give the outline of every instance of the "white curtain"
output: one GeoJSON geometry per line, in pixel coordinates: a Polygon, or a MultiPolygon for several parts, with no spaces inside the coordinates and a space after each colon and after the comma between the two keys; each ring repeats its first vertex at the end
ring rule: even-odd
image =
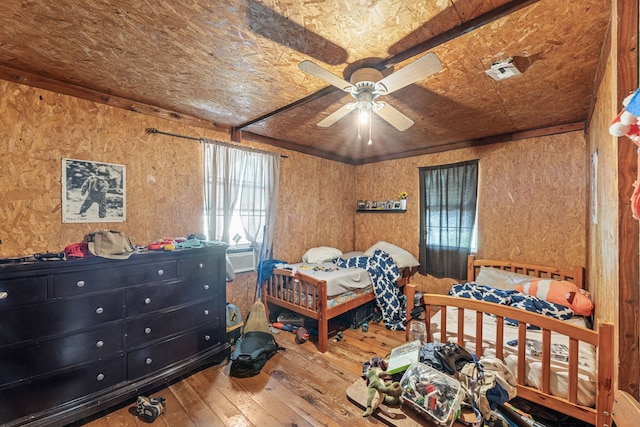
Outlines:
{"type": "Polygon", "coordinates": [[[209,238],[230,243],[232,237],[229,232],[233,216],[240,216],[245,239],[249,241],[260,255],[260,261],[271,258],[276,214],[280,164],[280,156],[276,154],[211,140],[204,140],[205,193],[205,212],[209,238]]]}

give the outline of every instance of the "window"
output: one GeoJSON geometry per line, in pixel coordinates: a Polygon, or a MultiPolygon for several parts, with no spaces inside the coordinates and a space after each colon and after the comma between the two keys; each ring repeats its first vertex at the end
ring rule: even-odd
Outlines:
{"type": "Polygon", "coordinates": [[[475,240],[477,201],[478,159],[454,164],[420,168],[420,243],[419,254],[422,274],[430,274],[437,277],[450,277],[463,280],[466,276],[467,257],[475,240]]]}
{"type": "Polygon", "coordinates": [[[206,236],[210,239],[223,241],[235,245],[240,244],[250,245],[264,255],[263,259],[268,259],[271,254],[279,177],[279,164],[280,156],[275,154],[219,142],[206,140],[204,145],[205,183],[205,204],[204,227],[206,236]]]}

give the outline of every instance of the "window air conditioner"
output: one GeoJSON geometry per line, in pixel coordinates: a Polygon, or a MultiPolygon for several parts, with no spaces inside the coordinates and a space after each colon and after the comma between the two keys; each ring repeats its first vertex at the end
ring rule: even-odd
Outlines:
{"type": "Polygon", "coordinates": [[[227,249],[227,254],[235,273],[238,273],[251,271],[255,271],[256,267],[256,261],[255,250],[251,247],[235,247],[227,249]]]}

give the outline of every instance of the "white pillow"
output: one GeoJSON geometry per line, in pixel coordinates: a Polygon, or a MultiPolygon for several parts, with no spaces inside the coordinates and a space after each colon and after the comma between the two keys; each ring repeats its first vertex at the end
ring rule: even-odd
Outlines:
{"type": "Polygon", "coordinates": [[[343,253],[340,257],[346,260],[350,258],[355,257],[365,256],[365,253],[360,251],[351,251],[353,252],[343,253]]]}
{"type": "Polygon", "coordinates": [[[342,253],[339,249],[335,248],[327,247],[316,247],[308,250],[302,257],[302,262],[313,263],[317,263],[328,262],[332,261],[336,258],[340,257],[342,253]]]}
{"type": "Polygon", "coordinates": [[[475,283],[492,287],[504,290],[514,290],[519,285],[530,282],[534,277],[528,275],[511,272],[491,267],[481,266],[479,274],[476,276],[475,283]]]}
{"type": "Polygon", "coordinates": [[[382,241],[378,241],[378,242],[365,251],[365,255],[369,256],[373,255],[374,251],[378,249],[388,253],[399,268],[412,267],[416,267],[420,265],[419,261],[410,253],[402,248],[387,242],[382,241]]]}

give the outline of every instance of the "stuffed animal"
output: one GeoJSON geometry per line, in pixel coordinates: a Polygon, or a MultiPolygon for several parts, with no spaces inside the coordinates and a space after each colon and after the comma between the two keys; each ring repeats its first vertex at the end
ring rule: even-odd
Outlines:
{"type": "Polygon", "coordinates": [[[591,316],[594,309],[594,305],[590,297],[590,293],[570,282],[535,278],[529,282],[516,286],[515,289],[525,294],[535,296],[546,301],[561,305],[572,309],[576,315],[591,316]]]}
{"type": "MultiPolygon", "coordinates": [[[[609,128],[610,134],[617,137],[628,136],[636,146],[640,147],[640,88],[623,100],[623,109],[616,117],[609,128]]],[[[631,199],[631,206],[633,219],[640,220],[640,183],[637,181],[633,183],[634,190],[631,199]]]]}
{"type": "Polygon", "coordinates": [[[389,374],[379,368],[370,368],[367,373],[368,387],[368,393],[367,406],[365,412],[363,413],[363,417],[367,417],[371,415],[376,408],[382,403],[390,405],[397,404],[400,400],[400,396],[402,393],[402,388],[399,382],[395,381],[391,382],[385,382],[385,377],[389,376],[389,374]]]}
{"type": "Polygon", "coordinates": [[[623,99],[623,108],[613,121],[609,128],[610,134],[617,137],[627,136],[638,146],[640,147],[640,128],[639,124],[640,108],[640,89],[623,99]]]}

